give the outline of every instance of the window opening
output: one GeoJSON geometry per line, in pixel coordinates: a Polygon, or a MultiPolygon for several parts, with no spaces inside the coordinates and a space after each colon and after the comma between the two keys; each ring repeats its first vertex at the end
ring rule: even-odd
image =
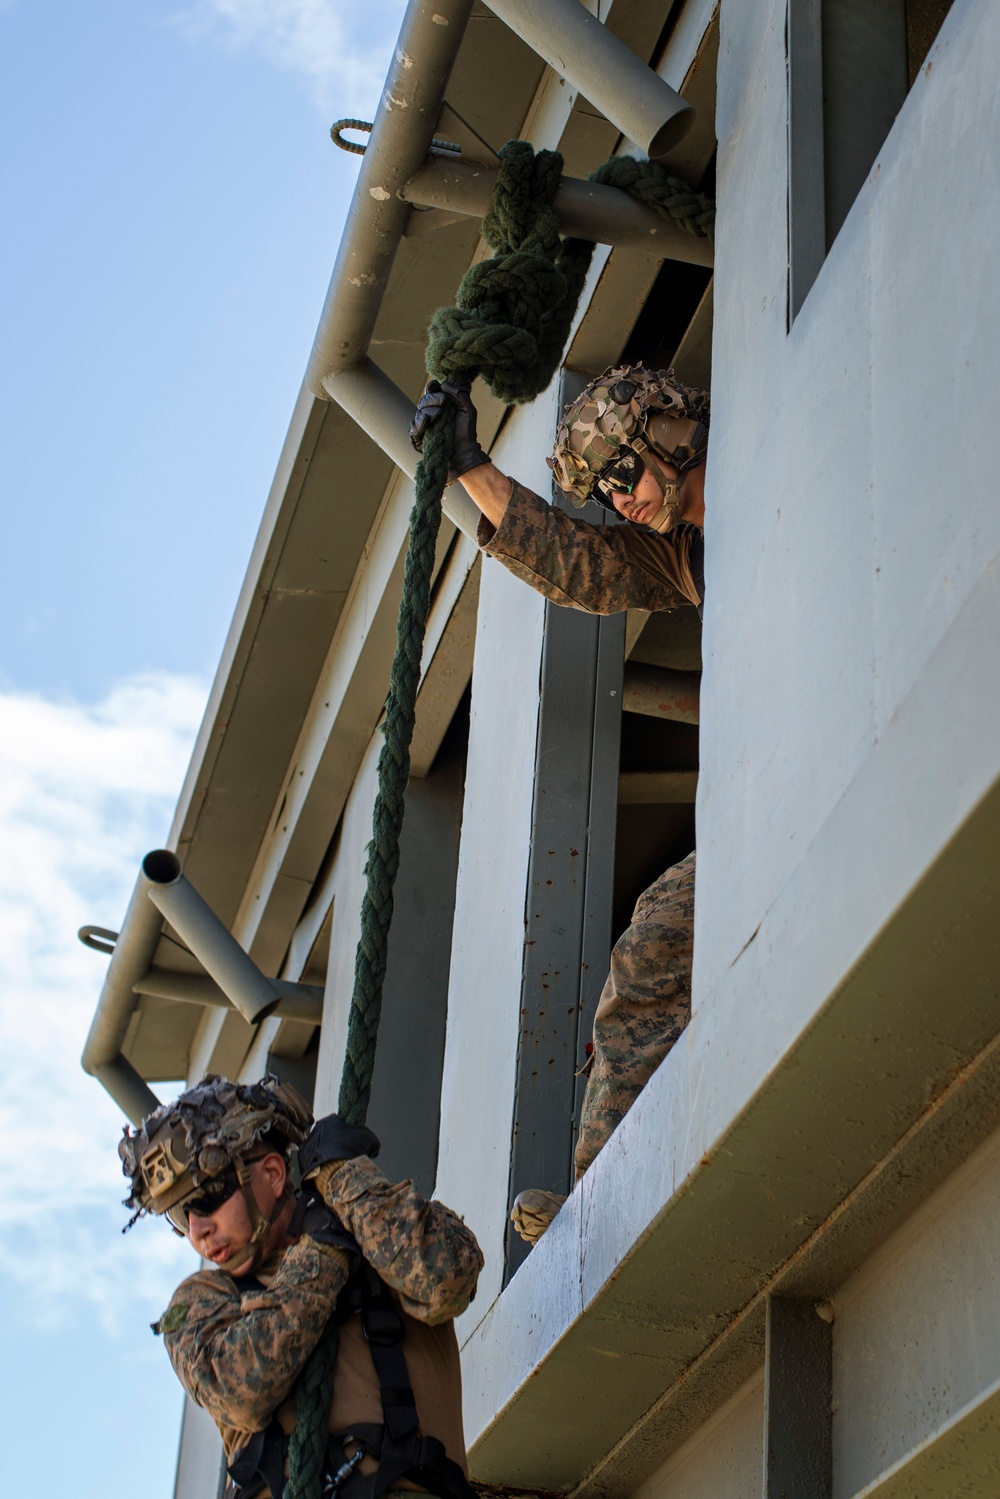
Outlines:
{"type": "Polygon", "coordinates": [[[789,324],[795,318],[868,175],[951,6],[953,0],[788,0],[786,35],[788,86],[789,226],[789,324]]]}
{"type": "MultiPolygon", "coordinates": [[[[629,925],[635,900],[660,874],[690,853],[694,843],[694,790],[698,760],[698,726],[622,712],[626,615],[596,616],[547,604],[543,653],[515,1103],[509,1190],[510,1204],[525,1188],[560,1193],[570,1191],[586,1078],[580,1075],[615,941],[629,925]],[[639,773],[652,788],[652,801],[620,803],[621,774],[639,773]],[[682,801],[661,794],[678,771],[687,786],[682,801]]],[[[680,379],[706,386],[710,383],[712,310],[710,270],[671,263],[662,268],[614,364],[642,363],[655,368],[675,365],[680,379]]],[[[651,616],[629,659],[695,675],[701,668],[701,625],[694,607],[651,616]]],[[[625,524],[594,503],[578,510],[556,489],[552,501],[575,516],[600,525],[625,524]]],[[[511,1229],[506,1240],[505,1284],[530,1251],[511,1229]]],[[[574,399],[591,374],[563,371],[562,405],[574,399]]]]}

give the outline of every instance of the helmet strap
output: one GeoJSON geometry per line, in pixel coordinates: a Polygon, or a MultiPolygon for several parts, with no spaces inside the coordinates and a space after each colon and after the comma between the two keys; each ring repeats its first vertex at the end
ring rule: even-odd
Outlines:
{"type": "Polygon", "coordinates": [[[252,1228],[251,1236],[245,1248],[251,1252],[250,1274],[258,1269],[264,1258],[270,1229],[283,1208],[285,1198],[278,1198],[270,1215],[263,1215],[253,1192],[251,1181],[252,1162],[246,1162],[242,1156],[232,1156],[232,1163],[235,1169],[252,1228]]]}
{"type": "Polygon", "coordinates": [[[642,439],[633,438],[629,444],[639,456],[646,470],[656,482],[661,498],[661,507],[647,524],[653,529],[659,532],[669,529],[679,507],[679,499],[681,483],[680,477],[674,480],[667,480],[651,450],[642,439]]]}

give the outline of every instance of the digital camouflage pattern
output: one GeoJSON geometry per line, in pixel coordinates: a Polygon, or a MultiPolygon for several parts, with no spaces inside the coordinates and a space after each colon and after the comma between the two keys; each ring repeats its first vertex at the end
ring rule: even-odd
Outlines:
{"type": "Polygon", "coordinates": [[[643,526],[621,525],[596,526],[567,514],[515,482],[505,513],[496,529],[484,518],[480,520],[477,538],[484,552],[500,561],[505,568],[552,602],[597,614],[613,614],[632,608],[663,612],[702,602],[692,568],[693,549],[701,547],[701,529],[684,521],[661,534],[643,526]]]}
{"type": "Polygon", "coordinates": [[[621,446],[644,433],[648,416],[657,413],[696,420],[708,427],[710,402],[708,393],[682,384],[674,378],[673,370],[652,370],[639,365],[613,368],[588,384],[578,398],[568,406],[558,428],[553,456],[546,460],[559,486],[581,507],[589,498],[597,477],[615,458],[621,446]]]}
{"type": "Polygon", "coordinates": [[[575,1156],[576,1179],[580,1178],[633,1104],[646,1083],[686,1027],[690,1017],[693,948],[695,852],[660,876],[638,899],[631,924],[613,948],[610,970],[594,1019],[594,1045],[575,1156]]]}
{"type": "MultiPolygon", "coordinates": [[[[240,1281],[220,1270],[200,1270],[181,1283],[155,1330],[161,1333],[173,1365],[187,1392],[211,1414],[221,1432],[228,1459],[277,1414],[288,1431],[294,1419],[290,1398],[295,1381],[331,1313],[349,1272],[345,1252],[318,1244],[305,1235],[295,1245],[266,1262],[256,1275],[267,1287],[240,1289],[240,1281]]],[[[464,1311],[472,1298],[484,1260],[474,1235],[448,1207],[423,1198],[410,1182],[390,1184],[372,1160],[358,1157],[322,1174],[322,1195],[358,1243],[361,1253],[398,1297],[403,1312],[428,1327],[440,1327],[464,1311]]],[[[366,1354],[373,1402],[378,1409],[378,1385],[366,1354]]],[[[335,1381],[342,1387],[341,1366],[349,1340],[344,1338],[335,1381]]]]}
{"type": "Polygon", "coordinates": [[[181,1283],[153,1331],[160,1332],[174,1368],[189,1396],[210,1413],[220,1432],[228,1462],[254,1433],[266,1428],[275,1412],[289,1399],[298,1376],[330,1316],[349,1272],[346,1252],[317,1244],[305,1235],[278,1259],[267,1262],[258,1275],[269,1282],[266,1289],[249,1288],[241,1295],[240,1282],[221,1270],[200,1270],[181,1283]]]}

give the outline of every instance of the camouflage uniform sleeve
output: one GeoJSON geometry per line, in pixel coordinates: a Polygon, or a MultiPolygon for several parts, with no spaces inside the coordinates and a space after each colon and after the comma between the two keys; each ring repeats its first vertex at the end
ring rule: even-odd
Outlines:
{"type": "Polygon", "coordinates": [[[433,1326],[458,1316],[471,1302],[484,1260],[476,1238],[455,1213],[437,1201],[425,1199],[409,1180],[396,1184],[389,1183],[376,1164],[365,1156],[343,1162],[333,1173],[319,1180],[324,1198],[356,1240],[363,1255],[387,1285],[398,1292],[405,1312],[417,1319],[433,1326]]]}
{"type": "Polygon", "coordinates": [[[645,526],[621,525],[596,526],[570,516],[514,482],[508,508],[496,529],[483,517],[477,536],[482,549],[552,602],[597,614],[616,614],[632,607],[661,612],[702,601],[692,573],[690,554],[696,528],[684,525],[674,533],[660,534],[645,526]]]}
{"type": "Polygon", "coordinates": [[[266,1428],[273,1413],[290,1392],[298,1374],[319,1337],[347,1278],[348,1260],[345,1252],[317,1244],[305,1235],[286,1254],[268,1289],[251,1288],[241,1295],[238,1281],[220,1271],[198,1271],[180,1285],[154,1331],[161,1332],[172,1364],[189,1395],[212,1415],[225,1437],[227,1452],[243,1443],[240,1437],[266,1428]]]}

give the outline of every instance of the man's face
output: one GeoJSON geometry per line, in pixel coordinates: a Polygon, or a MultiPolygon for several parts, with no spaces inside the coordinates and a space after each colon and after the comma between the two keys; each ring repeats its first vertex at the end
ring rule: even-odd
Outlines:
{"type": "MultiPolygon", "coordinates": [[[[237,1275],[249,1269],[253,1258],[252,1250],[241,1256],[241,1250],[247,1249],[253,1232],[250,1214],[241,1189],[237,1190],[210,1213],[202,1215],[193,1210],[186,1213],[186,1237],[201,1257],[225,1268],[229,1274],[237,1275]]],[[[284,1191],[287,1172],[286,1163],[280,1154],[273,1152],[251,1163],[251,1188],[260,1213],[266,1218],[270,1216],[284,1191]]],[[[280,1219],[272,1227],[267,1246],[268,1253],[275,1247],[283,1232],[280,1219]]]]}
{"type": "MultiPolygon", "coordinates": [[[[660,490],[653,477],[644,466],[638,481],[634,484],[631,494],[612,494],[612,502],[615,509],[629,521],[638,524],[649,524],[662,508],[663,500],[660,490]]],[[[668,482],[676,479],[678,471],[673,465],[655,459],[668,482]]]]}

